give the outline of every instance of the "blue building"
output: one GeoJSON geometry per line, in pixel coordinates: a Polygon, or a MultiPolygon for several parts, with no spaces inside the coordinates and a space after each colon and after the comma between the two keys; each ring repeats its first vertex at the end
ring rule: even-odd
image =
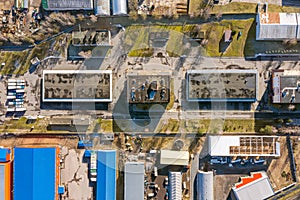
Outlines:
{"type": "Polygon", "coordinates": [[[59,148],[53,147],[34,148],[28,147],[16,147],[14,150],[13,177],[14,185],[14,195],[14,200],[56,200],[58,199],[59,169],[59,148]]]}
{"type": "Polygon", "coordinates": [[[96,200],[115,200],[116,198],[116,150],[99,150],[97,153],[97,185],[96,196],[96,200]]]}

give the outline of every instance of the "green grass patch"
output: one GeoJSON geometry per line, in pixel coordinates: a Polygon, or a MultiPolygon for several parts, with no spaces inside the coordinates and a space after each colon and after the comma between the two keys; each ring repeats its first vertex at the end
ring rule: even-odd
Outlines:
{"type": "Polygon", "coordinates": [[[126,48],[128,52],[128,56],[133,57],[152,57],[154,50],[150,45],[150,41],[151,42],[149,37],[150,33],[161,32],[169,32],[169,39],[166,45],[166,49],[169,55],[175,57],[182,55],[184,52],[184,47],[183,49],[184,43],[183,39],[184,37],[184,33],[190,32],[194,29],[195,25],[174,26],[164,25],[154,25],[145,27],[140,25],[134,25],[127,28],[126,30],[124,42],[126,48]]]}
{"type": "Polygon", "coordinates": [[[1,52],[0,55],[0,63],[5,63],[5,66],[2,68],[0,73],[4,75],[7,74],[18,74],[22,75],[27,72],[28,69],[30,68],[31,64],[30,60],[33,58],[38,57],[41,61],[47,54],[50,46],[49,42],[47,42],[42,44],[38,45],[31,50],[18,51],[10,52],[1,52]]]}
{"type": "Polygon", "coordinates": [[[169,119],[168,122],[163,122],[160,124],[161,128],[159,132],[162,133],[171,133],[178,132],[180,127],[182,127],[182,129],[181,130],[187,133],[196,133],[201,135],[205,133],[221,133],[219,132],[228,133],[251,133],[255,132],[255,120],[253,119],[228,119],[222,120],[218,119],[214,120],[209,119],[187,120],[180,121],[173,119],[169,119]]]}
{"type": "Polygon", "coordinates": [[[235,2],[231,2],[231,3],[224,5],[214,5],[210,13],[213,14],[233,14],[246,13],[255,14],[257,10],[257,4],[255,3],[236,2],[235,2]]]}
{"type": "Polygon", "coordinates": [[[200,10],[206,6],[206,0],[190,0],[189,3],[189,14],[193,15],[197,15],[200,11],[200,10]]]}
{"type": "Polygon", "coordinates": [[[33,128],[31,132],[36,133],[42,133],[47,132],[47,128],[48,122],[47,120],[38,118],[34,123],[27,123],[27,119],[26,117],[22,117],[19,119],[12,119],[8,121],[5,121],[4,126],[3,124],[1,132],[20,132],[24,131],[25,132],[29,132],[31,128],[33,128]]]}
{"type": "Polygon", "coordinates": [[[295,6],[281,6],[273,4],[269,4],[268,6],[269,12],[283,12],[292,13],[296,13],[300,12],[300,8],[295,6]]]}
{"type": "Polygon", "coordinates": [[[27,58],[30,53],[29,49],[25,51],[21,51],[7,52],[1,52],[0,55],[0,63],[5,63],[5,66],[2,68],[0,73],[4,75],[7,74],[15,74],[15,73],[17,70],[26,66],[27,58]]]}
{"type": "Polygon", "coordinates": [[[103,119],[99,118],[98,120],[98,124],[99,122],[101,132],[111,132],[109,133],[113,132],[113,120],[107,119],[103,119]]]}
{"type": "Polygon", "coordinates": [[[178,133],[180,125],[180,121],[179,121],[175,119],[169,119],[167,123],[166,124],[162,124],[162,127],[160,132],[163,133],[178,133]]]}
{"type": "Polygon", "coordinates": [[[254,21],[254,19],[251,19],[247,20],[223,20],[220,22],[215,22],[207,24],[201,27],[201,30],[205,32],[207,36],[208,42],[206,46],[207,55],[209,56],[216,57],[220,56],[231,57],[243,57],[244,55],[244,49],[248,35],[248,32],[251,26],[254,21]],[[223,42],[223,36],[224,32],[227,28],[232,30],[232,41],[223,53],[220,48],[220,43],[223,42]],[[240,30],[242,34],[238,39],[238,32],[240,32],[240,30]]]}
{"type": "Polygon", "coordinates": [[[170,100],[166,107],[166,110],[169,110],[173,108],[175,99],[174,90],[174,79],[171,79],[170,82],[170,100]]]}

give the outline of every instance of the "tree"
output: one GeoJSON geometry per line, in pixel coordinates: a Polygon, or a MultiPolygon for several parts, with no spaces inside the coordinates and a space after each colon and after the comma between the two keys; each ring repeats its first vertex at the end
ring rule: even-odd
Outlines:
{"type": "Polygon", "coordinates": [[[138,15],[137,12],[132,10],[132,11],[129,12],[129,18],[135,21],[138,19],[138,15]]]}
{"type": "Polygon", "coordinates": [[[280,118],[275,121],[280,124],[284,123],[283,119],[280,118]]]}
{"type": "Polygon", "coordinates": [[[269,125],[264,126],[266,127],[260,129],[259,132],[267,134],[269,134],[273,133],[273,127],[269,125]]]}

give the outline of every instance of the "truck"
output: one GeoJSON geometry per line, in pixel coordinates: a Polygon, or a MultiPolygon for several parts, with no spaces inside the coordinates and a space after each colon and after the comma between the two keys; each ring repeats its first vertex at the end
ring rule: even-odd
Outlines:
{"type": "Polygon", "coordinates": [[[90,179],[92,182],[96,182],[97,180],[97,155],[95,151],[91,151],[90,166],[90,179]]]}
{"type": "Polygon", "coordinates": [[[78,142],[78,148],[93,147],[93,145],[92,141],[88,140],[81,140],[79,141],[78,142]]]}

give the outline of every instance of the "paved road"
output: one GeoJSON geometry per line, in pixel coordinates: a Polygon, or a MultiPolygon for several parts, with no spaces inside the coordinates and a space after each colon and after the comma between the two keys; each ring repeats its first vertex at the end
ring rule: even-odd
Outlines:
{"type": "Polygon", "coordinates": [[[198,154],[194,154],[194,158],[195,159],[191,160],[190,175],[190,199],[192,200],[196,200],[197,198],[196,193],[197,173],[199,169],[199,154],[197,153],[198,154]]]}

